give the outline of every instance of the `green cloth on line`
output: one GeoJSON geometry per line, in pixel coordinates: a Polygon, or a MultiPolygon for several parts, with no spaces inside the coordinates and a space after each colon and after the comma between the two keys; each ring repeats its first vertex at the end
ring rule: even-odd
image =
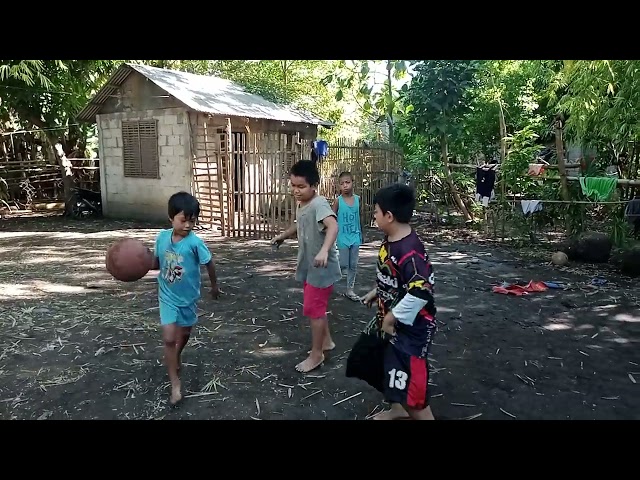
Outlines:
{"type": "Polygon", "coordinates": [[[617,185],[617,178],[605,177],[580,177],[579,180],[582,192],[587,198],[594,199],[597,201],[607,201],[613,193],[617,185]]]}

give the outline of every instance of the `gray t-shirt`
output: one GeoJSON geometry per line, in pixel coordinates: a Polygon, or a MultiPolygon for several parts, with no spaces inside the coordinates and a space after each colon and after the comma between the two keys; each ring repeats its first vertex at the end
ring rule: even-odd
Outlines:
{"type": "Polygon", "coordinates": [[[319,253],[325,240],[326,228],[322,222],[327,216],[336,216],[325,197],[318,195],[306,205],[298,208],[296,216],[297,220],[298,256],[296,275],[296,280],[307,283],[318,288],[325,288],[332,285],[342,278],[338,258],[338,252],[335,242],[329,250],[327,267],[317,267],[313,265],[315,256],[319,253]]]}

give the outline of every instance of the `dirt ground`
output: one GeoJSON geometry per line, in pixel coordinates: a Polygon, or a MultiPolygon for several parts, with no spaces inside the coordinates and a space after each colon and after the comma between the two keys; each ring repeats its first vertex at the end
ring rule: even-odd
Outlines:
{"type": "MultiPolygon", "coordinates": [[[[292,241],[273,254],[266,241],[224,239],[202,234],[214,253],[223,297],[216,301],[202,297],[200,321],[183,356],[185,400],[179,408],[168,408],[168,381],[163,364],[154,276],[129,285],[111,280],[103,265],[106,247],[119,236],[134,236],[152,246],[159,226],[100,220],[80,221],[53,217],[6,220],[0,224],[0,419],[366,419],[385,407],[379,394],[363,382],[345,377],[345,363],[350,348],[372,311],[335,294],[330,316],[336,348],[322,367],[308,375],[299,374],[292,367],[305,356],[311,333],[300,317],[301,288],[293,278],[296,248],[292,241]]],[[[531,262],[509,251],[468,237],[454,241],[434,236],[424,237],[435,267],[440,328],[431,355],[432,410],[438,419],[640,419],[640,353],[640,312],[633,283],[594,267],[556,268],[545,262],[531,262]],[[563,281],[569,288],[517,297],[492,293],[492,284],[516,281],[563,281]],[[594,276],[609,280],[604,286],[589,286],[594,276]]],[[[374,283],[374,257],[381,236],[373,230],[362,250],[358,285],[362,294],[374,283]]]]}

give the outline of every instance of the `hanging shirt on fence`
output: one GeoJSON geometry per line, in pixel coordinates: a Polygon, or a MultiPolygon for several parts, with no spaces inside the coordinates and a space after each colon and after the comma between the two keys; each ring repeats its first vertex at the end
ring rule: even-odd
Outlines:
{"type": "Polygon", "coordinates": [[[580,177],[579,180],[582,192],[587,198],[594,198],[598,201],[606,201],[611,197],[617,186],[617,179],[612,177],[580,177]]]}
{"type": "Polygon", "coordinates": [[[484,207],[488,207],[489,202],[494,196],[494,189],[496,173],[495,172],[494,167],[477,167],[476,172],[476,201],[479,202],[481,201],[484,207]]]}
{"type": "Polygon", "coordinates": [[[546,165],[544,164],[529,164],[528,173],[528,175],[533,176],[541,176],[545,171],[546,165]]]}
{"type": "Polygon", "coordinates": [[[634,235],[639,228],[640,230],[640,198],[636,197],[628,202],[625,209],[625,217],[628,223],[634,226],[634,235]]]}
{"type": "Polygon", "coordinates": [[[523,212],[525,216],[542,210],[543,206],[541,200],[522,200],[521,205],[523,212]]]}
{"type": "Polygon", "coordinates": [[[324,157],[328,155],[328,143],[324,140],[318,140],[313,143],[313,149],[318,157],[324,157]]]}

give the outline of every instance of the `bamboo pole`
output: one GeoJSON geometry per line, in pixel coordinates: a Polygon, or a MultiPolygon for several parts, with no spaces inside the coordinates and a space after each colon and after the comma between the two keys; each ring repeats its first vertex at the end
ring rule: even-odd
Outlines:
{"type": "MultiPolygon", "coordinates": [[[[640,180],[624,179],[617,179],[617,185],[640,186],[640,180]]],[[[580,178],[589,178],[587,177],[566,176],[566,181],[579,181],[580,178]]],[[[551,180],[561,180],[561,177],[557,176],[546,176],[544,177],[539,177],[540,179],[551,180]]]]}

